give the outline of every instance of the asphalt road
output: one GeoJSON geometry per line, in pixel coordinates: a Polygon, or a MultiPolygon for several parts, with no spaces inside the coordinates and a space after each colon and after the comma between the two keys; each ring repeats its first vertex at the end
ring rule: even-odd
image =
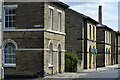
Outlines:
{"type": "Polygon", "coordinates": [[[94,74],[94,72],[90,74],[85,76],[81,76],[80,78],[116,78],[120,77],[120,69],[111,69],[111,70],[100,72],[95,72],[94,74]]]}

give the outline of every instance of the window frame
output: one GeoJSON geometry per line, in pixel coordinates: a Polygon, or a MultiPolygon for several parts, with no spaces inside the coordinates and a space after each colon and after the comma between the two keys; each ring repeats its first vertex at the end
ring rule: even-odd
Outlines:
{"type": "Polygon", "coordinates": [[[53,28],[53,9],[49,8],[49,29],[52,30],[53,28]]]}
{"type": "Polygon", "coordinates": [[[58,12],[58,31],[61,32],[61,14],[62,16],[61,12],[58,12]]]}
{"type": "Polygon", "coordinates": [[[93,40],[95,40],[95,27],[93,25],[93,40]]]}
{"type": "MultiPolygon", "coordinates": [[[[15,47],[13,48],[15,52],[16,48],[16,47],[14,43],[6,43],[4,46],[4,51],[3,49],[4,57],[4,67],[16,67],[16,52],[11,54],[11,53],[7,53],[7,51],[5,54],[5,52],[6,48],[5,50],[6,45],[11,44],[15,47]],[[12,63],[6,63],[5,61],[6,57],[5,59],[6,53],[8,57],[11,55],[12,56],[11,60],[12,59],[12,63]],[[13,63],[14,59],[15,61],[15,63],[13,63]],[[12,57],[15,56],[15,58],[12,57]]],[[[10,59],[10,58],[9,58],[9,59],[10,59]]]]}
{"type": "Polygon", "coordinates": [[[51,42],[49,45],[49,67],[52,67],[53,65],[53,46],[51,42]]]}
{"type": "MultiPolygon", "coordinates": [[[[16,13],[11,15],[11,16],[8,14],[9,17],[12,17],[13,20],[12,19],[10,23],[12,23],[12,25],[14,25],[14,26],[9,26],[9,27],[6,27],[6,20],[5,19],[6,19],[6,14],[5,14],[5,11],[6,9],[9,9],[9,10],[12,9],[12,10],[15,9],[16,10],[16,8],[18,7],[18,5],[4,5],[4,29],[15,29],[15,25],[14,24],[15,24],[15,19],[13,19],[13,17],[16,17],[16,13]],[[14,20],[14,21],[13,21],[14,20]]],[[[9,19],[8,19],[8,22],[9,22],[9,19]]],[[[8,24],[9,24],[9,23],[8,24]]]]}
{"type": "Polygon", "coordinates": [[[108,39],[107,31],[106,32],[106,42],[107,44],[108,40],[107,37],[108,39]]]}
{"type": "Polygon", "coordinates": [[[91,25],[89,25],[89,39],[91,39],[91,25]]]}

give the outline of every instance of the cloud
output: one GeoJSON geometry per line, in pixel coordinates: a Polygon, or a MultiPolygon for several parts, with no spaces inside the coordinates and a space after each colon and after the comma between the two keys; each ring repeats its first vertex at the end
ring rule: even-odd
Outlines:
{"type": "Polygon", "coordinates": [[[100,2],[94,3],[96,2],[92,3],[87,3],[83,5],[79,4],[80,5],[76,4],[78,5],[73,5],[69,8],[71,8],[79,12],[92,18],[96,20],[97,22],[98,20],[98,6],[101,5],[102,5],[103,9],[102,12],[103,10],[103,24],[110,26],[113,26],[114,23],[114,26],[117,26],[118,16],[117,12],[116,11],[114,15],[114,12],[116,7],[110,4],[104,2],[100,2]],[[111,24],[112,22],[113,24],[111,24]]]}

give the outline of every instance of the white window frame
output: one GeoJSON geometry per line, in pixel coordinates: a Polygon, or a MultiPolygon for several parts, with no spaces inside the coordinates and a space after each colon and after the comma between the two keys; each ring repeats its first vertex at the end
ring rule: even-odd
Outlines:
{"type": "MultiPolygon", "coordinates": [[[[16,67],[16,63],[5,63],[5,58],[6,60],[5,55],[7,53],[4,52],[5,48],[6,45],[10,43],[6,43],[4,46],[4,51],[3,49],[4,57],[4,67],[16,67]]],[[[11,43],[12,44],[15,46],[15,50],[16,48],[15,44],[11,43]]],[[[16,55],[16,53],[13,54],[13,53],[10,55],[16,55]]],[[[12,59],[13,61],[13,58],[12,59]]]]}
{"type": "Polygon", "coordinates": [[[109,44],[110,42],[111,38],[110,40],[111,36],[111,33],[109,31],[109,44]]]}
{"type": "Polygon", "coordinates": [[[54,10],[54,7],[53,7],[49,5],[48,7],[50,7],[48,8],[54,10]]]}
{"type": "Polygon", "coordinates": [[[91,25],[89,25],[89,39],[91,39],[91,25]]]}
{"type": "Polygon", "coordinates": [[[107,31],[106,32],[106,42],[107,44],[108,40],[107,37],[108,39],[107,31]]]}
{"type": "Polygon", "coordinates": [[[52,67],[53,65],[53,46],[51,42],[49,45],[49,67],[52,67]]]}
{"type": "Polygon", "coordinates": [[[53,28],[53,9],[50,8],[49,11],[49,29],[52,30],[53,28]]]}
{"type": "MultiPolygon", "coordinates": [[[[5,15],[5,9],[15,9],[19,6],[17,5],[4,5],[4,29],[15,29],[15,26],[10,27],[6,27],[5,24],[6,20],[5,22],[6,13],[5,15]]],[[[16,16],[16,14],[14,14],[8,15],[10,14],[6,15],[9,17],[12,16],[16,16]]],[[[14,21],[15,24],[15,21],[10,20],[12,21],[11,23],[13,24],[14,21]]],[[[9,18],[8,20],[8,25],[9,23],[9,18]]],[[[13,20],[13,17],[12,18],[13,20]]]]}
{"type": "Polygon", "coordinates": [[[60,33],[61,29],[61,14],[62,16],[61,12],[58,12],[58,30],[60,33]]]}
{"type": "Polygon", "coordinates": [[[93,25],[93,40],[95,40],[95,27],[93,25]]]}
{"type": "MultiPolygon", "coordinates": [[[[5,55],[4,51],[6,44],[10,43],[14,44],[16,50],[17,48],[18,50],[18,45],[17,44],[14,40],[10,39],[8,39],[4,41],[3,50],[3,57],[2,55],[3,59],[3,63],[4,67],[16,67],[16,62],[15,64],[11,64],[7,63],[5,65],[5,55]]],[[[16,53],[15,52],[15,54],[16,54],[16,53]]]]}
{"type": "Polygon", "coordinates": [[[57,9],[58,12],[62,13],[62,10],[57,9]]]}

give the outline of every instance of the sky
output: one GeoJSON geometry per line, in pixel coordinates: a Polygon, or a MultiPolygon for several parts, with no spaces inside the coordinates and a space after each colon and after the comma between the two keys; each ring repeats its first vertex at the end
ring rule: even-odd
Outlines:
{"type": "Polygon", "coordinates": [[[106,25],[116,31],[118,30],[118,4],[119,0],[59,0],[63,2],[64,2],[70,6],[70,8],[71,8],[77,11],[78,12],[79,12],[96,20],[97,22],[98,20],[98,6],[101,5],[102,5],[102,10],[103,8],[102,12],[103,18],[102,16],[103,20],[102,22],[105,26],[106,25]]]}

